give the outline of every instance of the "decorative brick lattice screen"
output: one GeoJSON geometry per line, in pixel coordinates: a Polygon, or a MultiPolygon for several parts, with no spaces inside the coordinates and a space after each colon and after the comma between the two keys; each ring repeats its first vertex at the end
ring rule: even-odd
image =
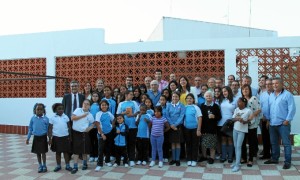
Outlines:
{"type": "Polygon", "coordinates": [[[300,66],[300,56],[294,57],[289,56],[289,48],[275,48],[273,49],[241,49],[237,50],[237,76],[241,78],[246,74],[248,74],[248,56],[258,56],[259,60],[258,66],[259,77],[262,75],[266,75],[270,77],[279,77],[283,78],[284,82],[284,87],[290,91],[295,95],[300,95],[300,76],[299,72],[300,66]]]}
{"type": "MultiPolygon", "coordinates": [[[[46,80],[11,80],[9,81],[0,81],[0,98],[27,98],[46,97],[46,80]]],[[[27,73],[31,74],[46,75],[46,58],[32,58],[28,59],[4,60],[0,60],[0,67],[1,71],[10,72],[27,73]]],[[[30,78],[34,78],[31,76],[25,76],[10,74],[0,74],[0,80],[7,79],[15,79],[30,78]]]]}
{"type": "MultiPolygon", "coordinates": [[[[216,51],[192,51],[170,52],[145,53],[129,54],[98,55],[88,56],[56,57],[56,76],[65,77],[78,80],[81,84],[81,88],[85,82],[90,81],[94,88],[96,79],[100,78],[104,79],[106,85],[109,85],[113,87],[117,87],[125,83],[125,77],[129,75],[133,76],[135,85],[143,83],[146,76],[150,76],[154,78],[154,73],[156,69],[161,69],[163,72],[163,79],[169,80],[169,74],[174,73],[176,74],[177,80],[180,76],[184,75],[188,77],[192,85],[193,83],[193,78],[197,75],[202,77],[203,82],[206,82],[208,77],[224,77],[224,50],[220,50],[216,51]]],[[[59,97],[63,96],[64,92],[64,81],[57,79],[56,82],[56,96],[59,97]]]]}

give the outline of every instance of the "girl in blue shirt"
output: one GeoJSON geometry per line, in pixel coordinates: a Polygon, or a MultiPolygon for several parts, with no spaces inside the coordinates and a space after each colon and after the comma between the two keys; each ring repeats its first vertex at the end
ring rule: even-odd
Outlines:
{"type": "Polygon", "coordinates": [[[114,115],[115,115],[117,106],[116,100],[112,98],[112,88],[109,86],[105,86],[103,92],[104,90],[104,98],[101,100],[107,100],[109,104],[109,108],[108,110],[114,115]]]}
{"type": "Polygon", "coordinates": [[[172,101],[171,103],[167,105],[166,116],[167,119],[170,125],[170,135],[169,140],[171,144],[172,148],[172,161],[168,164],[172,165],[176,164],[176,166],[180,166],[180,154],[181,148],[180,143],[183,142],[182,125],[185,112],[185,106],[180,102],[179,101],[180,97],[180,93],[176,91],[172,93],[172,101]]]}
{"type": "Polygon", "coordinates": [[[36,103],[33,108],[34,116],[31,118],[28,130],[27,141],[26,139],[26,144],[29,144],[29,142],[31,135],[34,135],[33,143],[32,144],[32,148],[31,152],[37,154],[37,157],[39,165],[38,169],[38,173],[45,172],[47,172],[46,159],[46,154],[48,151],[47,135],[49,123],[49,119],[46,116],[45,105],[41,103],[36,103]]]}
{"type": "MultiPolygon", "coordinates": [[[[98,157],[98,143],[97,134],[97,130],[96,125],[94,128],[89,131],[89,134],[91,142],[91,151],[90,155],[89,162],[92,162],[97,161],[98,157]]],[[[100,111],[99,104],[100,100],[98,92],[93,92],[92,95],[91,99],[91,103],[92,103],[90,108],[90,112],[93,116],[95,118],[97,113],[100,111]]]]}
{"type": "Polygon", "coordinates": [[[112,123],[114,119],[114,118],[113,114],[109,111],[108,112],[109,106],[109,105],[108,101],[104,100],[103,99],[100,103],[100,105],[101,111],[96,114],[96,120],[95,118],[96,123],[98,139],[98,157],[97,166],[95,170],[95,171],[99,171],[103,166],[103,154],[105,154],[105,164],[110,167],[112,166],[110,159],[111,152],[113,148],[113,142],[112,123]]]}
{"type": "Polygon", "coordinates": [[[145,99],[145,102],[144,102],[147,108],[147,112],[146,110],[147,114],[149,114],[151,117],[154,116],[154,109],[153,111],[154,107],[152,101],[150,98],[145,99]]]}

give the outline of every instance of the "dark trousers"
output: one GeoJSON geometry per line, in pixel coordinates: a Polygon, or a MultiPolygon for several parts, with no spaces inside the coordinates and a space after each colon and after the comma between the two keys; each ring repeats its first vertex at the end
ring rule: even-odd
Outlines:
{"type": "Polygon", "coordinates": [[[257,132],[257,128],[253,128],[255,129],[248,129],[248,133],[245,134],[245,137],[242,146],[242,159],[247,160],[247,149],[246,144],[248,140],[249,148],[249,157],[248,161],[253,161],[253,157],[256,157],[258,150],[258,145],[257,132]]]}
{"type": "Polygon", "coordinates": [[[169,159],[170,151],[171,146],[169,140],[169,133],[168,131],[164,133],[164,137],[163,150],[163,158],[165,158],[169,159]]]}
{"type": "Polygon", "coordinates": [[[263,151],[264,152],[263,156],[268,157],[272,156],[271,155],[271,148],[270,137],[269,130],[266,125],[267,123],[267,121],[265,121],[261,120],[261,131],[262,135],[263,151]]]}
{"type": "Polygon", "coordinates": [[[89,133],[91,144],[91,150],[90,157],[97,157],[98,155],[98,144],[97,131],[98,133],[97,128],[92,128],[94,129],[91,129],[89,133]]]}
{"type": "Polygon", "coordinates": [[[98,158],[97,165],[99,166],[103,166],[103,158],[105,153],[105,163],[111,162],[110,161],[111,149],[113,149],[113,139],[112,132],[105,134],[106,138],[104,141],[102,137],[98,139],[98,158]]]}
{"type": "Polygon", "coordinates": [[[129,161],[133,161],[135,160],[135,156],[136,140],[137,132],[137,128],[131,128],[133,129],[129,129],[129,131],[127,141],[127,149],[128,153],[129,161]]]}
{"type": "Polygon", "coordinates": [[[189,129],[185,128],[184,132],[186,141],[186,149],[187,161],[197,161],[198,156],[199,140],[200,142],[199,138],[196,133],[197,133],[197,129],[189,129]]]}
{"type": "Polygon", "coordinates": [[[148,159],[149,151],[148,152],[149,148],[149,138],[137,138],[137,143],[138,159],[140,161],[146,161],[147,163],[148,159]]]}
{"type": "Polygon", "coordinates": [[[127,160],[128,159],[127,152],[127,147],[125,146],[116,146],[115,144],[116,159],[115,163],[119,165],[120,165],[121,155],[124,159],[123,160],[123,164],[127,164],[128,163],[127,160]]]}

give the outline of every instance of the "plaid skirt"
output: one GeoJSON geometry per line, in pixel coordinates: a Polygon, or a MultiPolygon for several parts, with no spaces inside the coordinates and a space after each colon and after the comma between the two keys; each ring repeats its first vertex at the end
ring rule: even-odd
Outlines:
{"type": "Polygon", "coordinates": [[[54,152],[65,152],[70,153],[71,151],[71,144],[70,137],[68,136],[61,137],[53,136],[52,141],[52,143],[50,149],[54,152]]]}
{"type": "Polygon", "coordinates": [[[34,136],[32,146],[31,152],[34,153],[39,154],[43,153],[47,153],[48,151],[47,135],[42,135],[44,136],[34,136]]]}
{"type": "Polygon", "coordinates": [[[89,133],[87,132],[80,132],[73,130],[72,139],[73,145],[72,152],[75,154],[90,154],[90,140],[89,133]]]}
{"type": "Polygon", "coordinates": [[[201,138],[202,142],[201,144],[203,148],[214,148],[214,150],[217,146],[217,135],[215,134],[203,134],[201,138]]]}

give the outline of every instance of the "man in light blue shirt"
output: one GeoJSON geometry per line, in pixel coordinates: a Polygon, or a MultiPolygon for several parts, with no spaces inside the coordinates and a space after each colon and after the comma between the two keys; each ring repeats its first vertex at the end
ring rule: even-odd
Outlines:
{"type": "Polygon", "coordinates": [[[149,97],[152,101],[153,105],[156,105],[159,101],[161,94],[162,93],[158,90],[159,84],[157,80],[152,80],[150,84],[151,88],[151,89],[147,91],[147,93],[149,96],[149,97]]]}
{"type": "Polygon", "coordinates": [[[278,160],[280,156],[280,148],[278,142],[280,137],[284,146],[284,150],[285,158],[283,169],[289,169],[291,166],[291,152],[292,154],[291,146],[291,142],[289,138],[291,129],[291,121],[293,120],[296,110],[294,98],[292,94],[288,91],[283,88],[283,82],[281,78],[274,78],[272,81],[274,92],[270,95],[269,99],[270,115],[270,125],[269,127],[271,144],[272,146],[272,156],[270,160],[263,163],[268,164],[278,164],[278,160]]]}

